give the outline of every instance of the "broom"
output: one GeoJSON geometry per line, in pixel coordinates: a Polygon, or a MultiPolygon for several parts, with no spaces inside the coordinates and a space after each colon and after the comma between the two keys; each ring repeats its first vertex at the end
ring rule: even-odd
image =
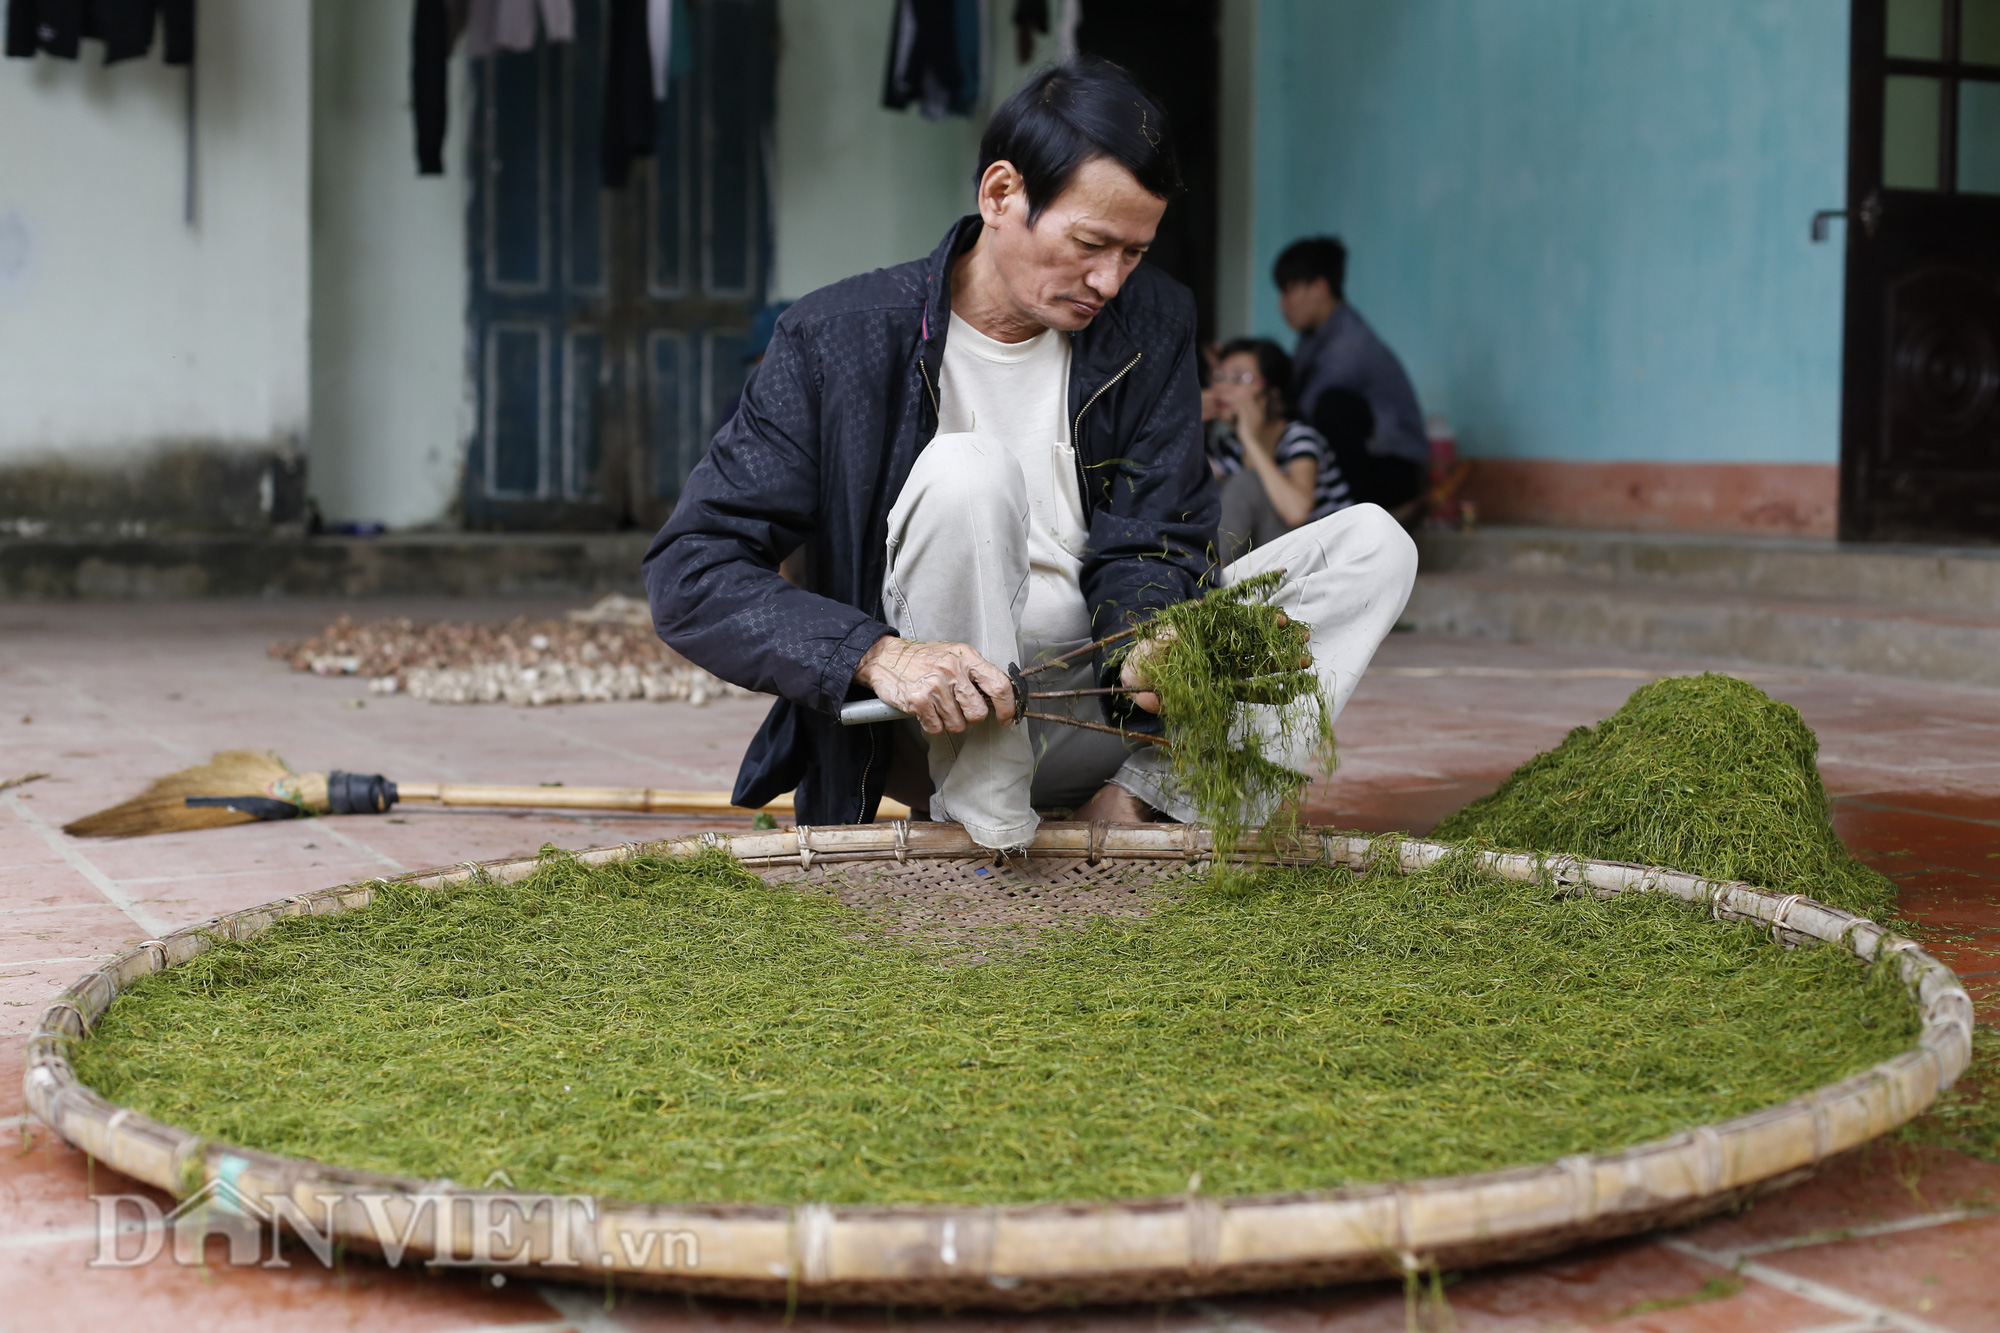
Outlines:
{"type": "MultiPolygon", "coordinates": [[[[397,804],[623,811],[648,813],[749,815],[756,812],[732,804],[727,793],[674,791],[657,789],[465,784],[398,784],[378,775],[295,772],[273,753],[243,750],[216,754],[208,763],[162,777],[136,798],[65,824],[64,832],[79,837],[127,837],[328,814],[384,813],[397,804]]],[[[787,793],[763,808],[773,816],[792,813],[792,797],[787,793]]],[[[907,818],[908,808],[885,798],[879,812],[886,818],[907,818]]]]}

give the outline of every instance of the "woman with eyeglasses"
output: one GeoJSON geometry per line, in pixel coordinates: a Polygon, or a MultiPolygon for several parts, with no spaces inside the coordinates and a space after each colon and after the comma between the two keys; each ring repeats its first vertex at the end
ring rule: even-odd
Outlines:
{"type": "Polygon", "coordinates": [[[1228,433],[1211,435],[1210,462],[1223,486],[1220,526],[1221,559],[1225,564],[1289,531],[1355,503],[1335,451],[1318,431],[1296,419],[1290,396],[1292,365],[1290,356],[1271,340],[1245,338],[1226,343],[1218,352],[1209,390],[1204,396],[1205,417],[1227,424],[1228,433]]]}

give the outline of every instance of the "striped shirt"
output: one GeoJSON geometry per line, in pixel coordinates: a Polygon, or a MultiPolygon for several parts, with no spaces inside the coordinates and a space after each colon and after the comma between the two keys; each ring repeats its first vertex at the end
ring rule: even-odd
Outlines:
{"type": "MultiPolygon", "coordinates": [[[[1274,450],[1275,460],[1281,471],[1298,458],[1313,458],[1317,468],[1313,508],[1306,521],[1312,521],[1355,504],[1351,488],[1325,438],[1309,425],[1295,421],[1288,423],[1274,450]]],[[[1227,429],[1211,433],[1209,440],[1209,454],[1218,472],[1226,478],[1245,467],[1241,441],[1227,429]]]]}

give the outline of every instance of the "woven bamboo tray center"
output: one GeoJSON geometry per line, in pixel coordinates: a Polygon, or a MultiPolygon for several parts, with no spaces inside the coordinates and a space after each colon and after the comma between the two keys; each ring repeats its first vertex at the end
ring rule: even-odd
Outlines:
{"type": "Polygon", "coordinates": [[[953,946],[947,956],[954,962],[976,963],[1025,945],[1049,929],[1078,926],[1098,917],[1131,919],[1146,915],[1158,895],[1202,872],[1172,863],[1135,864],[1105,859],[1093,864],[1083,857],[1054,859],[987,855],[926,861],[857,863],[820,862],[809,868],[777,867],[761,872],[767,881],[832,894],[892,936],[953,946]]]}

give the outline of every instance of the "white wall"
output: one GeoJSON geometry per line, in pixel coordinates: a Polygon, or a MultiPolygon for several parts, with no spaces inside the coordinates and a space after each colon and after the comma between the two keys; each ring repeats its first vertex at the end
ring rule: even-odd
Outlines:
{"type": "Polygon", "coordinates": [[[238,447],[279,444],[304,434],[308,415],[308,197],[310,68],[308,0],[203,0],[198,31],[198,206],[195,226],[183,222],[185,69],[163,67],[158,54],[105,69],[94,41],[77,63],[41,58],[0,62],[0,364],[0,462],[110,462],[161,443],[238,447]]]}
{"type": "MultiPolygon", "coordinates": [[[[986,113],[1018,85],[1023,71],[1015,60],[1010,0],[992,0],[988,88],[975,115],[928,122],[914,107],[898,113],[881,105],[893,5],[855,0],[780,0],[776,130],[774,298],[791,299],[855,273],[926,256],[956,219],[973,210],[973,172],[986,113]]],[[[1054,58],[1054,34],[1040,40],[1037,60],[1054,58]]]]}
{"type": "Polygon", "coordinates": [[[312,353],[311,491],[328,520],[370,520],[405,528],[442,520],[456,493],[471,416],[465,367],[467,61],[454,56],[444,176],[417,176],[409,93],[410,0],[313,0],[312,353]]]}

